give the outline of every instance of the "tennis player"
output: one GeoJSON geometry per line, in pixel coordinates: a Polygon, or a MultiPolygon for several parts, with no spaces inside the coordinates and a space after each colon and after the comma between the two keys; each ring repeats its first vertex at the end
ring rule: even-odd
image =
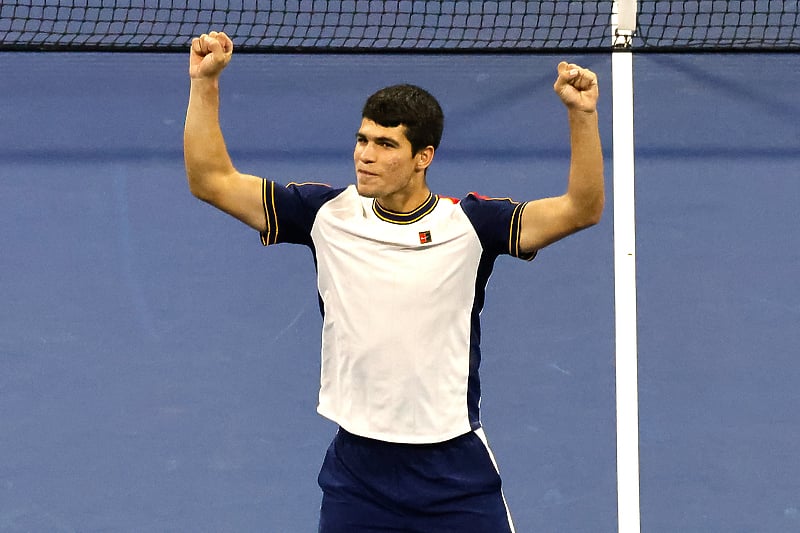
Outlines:
{"type": "Polygon", "coordinates": [[[318,412],[340,426],[327,452],[318,480],[323,492],[318,530],[323,533],[410,532],[508,533],[513,530],[498,471],[481,426],[479,411],[480,316],[487,282],[497,256],[508,255],[531,261],[539,249],[600,221],[604,203],[603,163],[596,108],[598,89],[596,74],[575,64],[559,63],[554,89],[566,106],[570,129],[571,162],[565,194],[523,203],[471,194],[458,201],[431,193],[425,178],[443,132],[443,114],[437,101],[420,87],[402,85],[385,88],[367,98],[356,135],[354,152],[355,184],[341,189],[319,184],[282,184],[238,172],[227,153],[219,122],[219,76],[232,57],[233,43],[224,33],[210,32],[192,40],[190,56],[191,87],[184,136],[185,164],[191,193],[259,231],[263,244],[292,243],[310,246],[315,258],[323,317],[321,377],[318,412]]]}

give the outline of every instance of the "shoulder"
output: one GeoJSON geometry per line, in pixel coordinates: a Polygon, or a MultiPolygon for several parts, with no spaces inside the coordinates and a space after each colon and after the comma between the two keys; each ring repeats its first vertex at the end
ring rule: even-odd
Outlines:
{"type": "Polygon", "coordinates": [[[475,192],[471,192],[458,202],[466,214],[471,217],[488,217],[493,218],[504,213],[513,216],[513,214],[520,212],[525,203],[516,201],[508,197],[488,197],[475,192]]]}
{"type": "Polygon", "coordinates": [[[312,201],[324,203],[342,194],[348,188],[337,188],[325,183],[315,182],[289,182],[283,187],[289,192],[299,197],[312,201]]]}
{"type": "Polygon", "coordinates": [[[277,209],[283,211],[289,210],[294,211],[298,210],[316,212],[326,203],[342,194],[347,188],[336,188],[324,183],[314,182],[290,182],[284,185],[268,180],[263,181],[263,202],[265,206],[273,206],[277,209]]]}

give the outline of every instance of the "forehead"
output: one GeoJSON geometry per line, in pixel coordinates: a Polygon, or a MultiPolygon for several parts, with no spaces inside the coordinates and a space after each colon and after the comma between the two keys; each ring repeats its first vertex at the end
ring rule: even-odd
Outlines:
{"type": "Polygon", "coordinates": [[[391,127],[382,126],[371,120],[364,117],[358,130],[358,134],[370,139],[383,138],[393,139],[399,143],[409,142],[406,136],[406,127],[402,125],[391,127]]]}

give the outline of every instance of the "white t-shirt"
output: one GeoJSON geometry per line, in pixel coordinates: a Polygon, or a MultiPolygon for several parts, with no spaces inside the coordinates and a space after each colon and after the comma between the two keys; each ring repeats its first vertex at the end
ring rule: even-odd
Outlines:
{"type": "Polygon", "coordinates": [[[263,195],[268,228],[261,236],[263,245],[285,242],[309,245],[315,257],[323,321],[320,386],[318,412],[354,434],[390,442],[417,443],[440,442],[479,428],[480,312],[483,306],[485,290],[496,257],[503,253],[530,260],[534,255],[519,252],[519,226],[523,204],[507,199],[487,199],[472,193],[460,201],[433,195],[412,213],[395,213],[383,209],[375,200],[359,196],[354,185],[340,190],[319,184],[291,184],[285,187],[264,180],[263,195]]]}

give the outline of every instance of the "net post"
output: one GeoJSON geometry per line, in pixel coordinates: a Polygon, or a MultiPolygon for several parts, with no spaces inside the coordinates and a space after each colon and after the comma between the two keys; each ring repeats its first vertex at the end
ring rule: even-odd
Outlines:
{"type": "Polygon", "coordinates": [[[639,433],[638,414],[638,368],[636,286],[634,144],[633,103],[633,65],[632,42],[636,29],[636,0],[615,0],[611,16],[612,54],[613,151],[614,237],[616,373],[617,459],[618,533],[640,533],[639,433]]]}

